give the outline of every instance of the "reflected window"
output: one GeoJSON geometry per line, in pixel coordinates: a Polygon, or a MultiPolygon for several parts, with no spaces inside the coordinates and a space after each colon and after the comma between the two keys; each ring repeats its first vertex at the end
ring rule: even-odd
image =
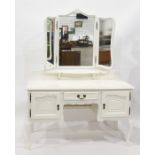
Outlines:
{"type": "Polygon", "coordinates": [[[53,18],[47,18],[47,61],[53,64],[54,62],[54,42],[55,28],[55,19],[53,18]]]}

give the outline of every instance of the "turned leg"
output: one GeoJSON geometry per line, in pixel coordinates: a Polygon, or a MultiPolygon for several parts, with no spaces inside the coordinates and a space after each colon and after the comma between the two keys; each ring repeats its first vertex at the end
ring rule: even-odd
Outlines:
{"type": "Polygon", "coordinates": [[[31,137],[33,130],[33,123],[31,121],[27,123],[26,126],[26,133],[25,142],[27,146],[28,149],[31,150],[32,142],[31,137]]]}
{"type": "Polygon", "coordinates": [[[129,143],[130,141],[131,136],[133,128],[133,122],[129,117],[128,124],[129,122],[129,127],[128,132],[126,138],[126,142],[129,143]]]}

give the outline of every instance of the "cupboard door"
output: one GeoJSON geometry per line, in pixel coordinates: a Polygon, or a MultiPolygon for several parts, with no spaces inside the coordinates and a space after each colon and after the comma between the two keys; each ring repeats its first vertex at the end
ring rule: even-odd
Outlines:
{"type": "Polygon", "coordinates": [[[102,117],[125,117],[129,115],[130,100],[131,96],[130,91],[104,91],[106,92],[102,92],[102,117]]]}
{"type": "Polygon", "coordinates": [[[60,115],[60,100],[59,102],[60,94],[57,92],[32,92],[31,95],[31,118],[34,119],[58,119],[60,115]]]}

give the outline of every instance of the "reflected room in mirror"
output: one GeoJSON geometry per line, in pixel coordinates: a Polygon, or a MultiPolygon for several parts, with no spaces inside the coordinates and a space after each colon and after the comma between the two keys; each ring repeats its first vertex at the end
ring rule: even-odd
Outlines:
{"type": "Polygon", "coordinates": [[[111,19],[99,19],[99,65],[111,66],[111,40],[112,36],[113,24],[113,20],[111,19]]]}
{"type": "Polygon", "coordinates": [[[47,61],[53,64],[54,62],[54,40],[55,26],[55,18],[47,18],[47,22],[46,20],[47,24],[47,35],[46,33],[47,37],[47,61]]]}
{"type": "Polygon", "coordinates": [[[62,66],[92,66],[93,64],[93,51],[94,33],[94,27],[95,19],[92,17],[84,19],[77,19],[77,17],[75,16],[61,16],[59,20],[59,65],[62,66]]]}

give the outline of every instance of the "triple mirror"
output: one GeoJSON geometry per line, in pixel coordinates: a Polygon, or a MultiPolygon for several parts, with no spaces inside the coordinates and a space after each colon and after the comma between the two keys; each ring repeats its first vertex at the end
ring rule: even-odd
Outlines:
{"type": "Polygon", "coordinates": [[[47,32],[46,36],[47,40],[47,61],[52,64],[54,65],[61,66],[93,66],[98,65],[111,66],[111,44],[113,28],[113,21],[111,18],[103,19],[97,18],[94,16],[88,16],[84,14],[80,13],[77,13],[69,15],[61,16],[60,15],[57,19],[59,20],[56,21],[56,18],[47,18],[47,23],[46,21],[47,28],[47,32]],[[95,56],[98,55],[98,57],[95,56]],[[95,59],[98,58],[98,60],[95,59]]]}

